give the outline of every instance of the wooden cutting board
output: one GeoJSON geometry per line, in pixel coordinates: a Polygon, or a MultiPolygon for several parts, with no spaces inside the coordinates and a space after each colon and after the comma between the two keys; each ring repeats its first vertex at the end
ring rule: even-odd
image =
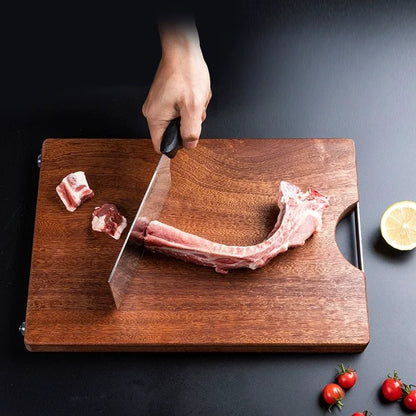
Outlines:
{"type": "Polygon", "coordinates": [[[304,189],[311,185],[333,200],[324,214],[322,231],[312,236],[304,245],[279,255],[263,268],[253,271],[247,269],[231,271],[226,276],[217,274],[214,270],[157,254],[146,252],[120,309],[116,310],[107,280],[127,232],[118,240],[91,230],[91,217],[93,208],[107,202],[115,203],[131,225],[159,158],[148,139],[48,139],[43,143],[26,319],[25,346],[32,351],[215,351],[360,352],[368,345],[369,335],[365,275],[343,257],[337,246],[335,236],[336,225],[356,204],[359,199],[354,142],[349,139],[202,139],[196,150],[179,152],[172,162],[172,187],[160,220],[182,229],[222,243],[243,245],[256,243],[264,239],[275,222],[277,214],[276,192],[281,179],[291,182],[304,189]],[[84,170],[95,197],[71,213],[67,211],[54,190],[66,174],[84,170]]]}

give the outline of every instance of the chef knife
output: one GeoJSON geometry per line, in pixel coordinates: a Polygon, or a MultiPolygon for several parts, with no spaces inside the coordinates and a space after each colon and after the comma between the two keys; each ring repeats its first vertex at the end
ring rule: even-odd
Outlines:
{"type": "Polygon", "coordinates": [[[135,232],[140,228],[140,219],[145,217],[149,222],[158,218],[162,210],[169,191],[171,181],[170,164],[172,158],[176,155],[177,151],[182,146],[182,140],[180,134],[180,118],[176,118],[170,122],[163,136],[160,148],[162,155],[160,159],[132,224],[110,275],[108,281],[117,309],[119,308],[126,293],[130,282],[135,275],[144,251],[144,245],[139,243],[134,237],[135,232]]]}

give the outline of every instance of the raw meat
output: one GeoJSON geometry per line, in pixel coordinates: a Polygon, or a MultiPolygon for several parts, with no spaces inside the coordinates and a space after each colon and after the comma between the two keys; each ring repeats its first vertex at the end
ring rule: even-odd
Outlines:
{"type": "Polygon", "coordinates": [[[272,230],[264,241],[258,244],[250,246],[233,246],[216,243],[192,234],[187,233],[158,221],[148,221],[144,218],[139,218],[136,222],[132,233],[132,237],[144,243],[145,247],[153,251],[163,253],[190,262],[206,266],[214,267],[217,273],[227,273],[229,269],[244,268],[256,269],[265,265],[278,254],[287,251],[289,247],[300,246],[314,233],[321,230],[323,210],[329,205],[329,199],[311,187],[304,194],[297,186],[281,180],[278,192],[277,199],[279,210],[277,221],[272,230]]]}
{"type": "Polygon", "coordinates": [[[117,207],[113,204],[107,203],[100,207],[96,207],[93,213],[92,225],[92,229],[95,231],[102,232],[108,234],[115,239],[119,239],[124,229],[126,228],[127,224],[126,218],[122,215],[120,213],[117,207]]]}
{"type": "Polygon", "coordinates": [[[56,188],[57,193],[64,204],[67,210],[72,212],[76,210],[82,203],[94,196],[94,191],[89,187],[84,171],[79,171],[74,173],[71,173],[64,177],[60,184],[56,188]]]}

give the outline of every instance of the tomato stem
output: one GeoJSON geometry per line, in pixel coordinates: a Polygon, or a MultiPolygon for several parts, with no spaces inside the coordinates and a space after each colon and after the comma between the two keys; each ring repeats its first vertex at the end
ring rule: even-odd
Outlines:
{"type": "Polygon", "coordinates": [[[393,377],[392,376],[391,377],[389,373],[387,376],[388,378],[392,378],[392,379],[400,381],[401,380],[396,370],[394,370],[393,377]]]}
{"type": "Polygon", "coordinates": [[[339,394],[337,398],[333,396],[332,397],[334,401],[334,403],[333,404],[329,406],[329,412],[331,412],[332,407],[335,406],[336,406],[341,410],[344,405],[342,401],[342,396],[339,392],[339,394]]]}
{"type": "Polygon", "coordinates": [[[340,375],[345,374],[349,372],[354,371],[356,371],[351,368],[352,367],[347,366],[347,368],[342,362],[339,366],[340,369],[339,370],[337,374],[338,375],[340,375]]]}
{"type": "Polygon", "coordinates": [[[416,387],[416,385],[410,384],[408,385],[403,383],[401,387],[401,388],[404,392],[405,394],[409,394],[411,392],[412,388],[412,387],[416,387]]]}

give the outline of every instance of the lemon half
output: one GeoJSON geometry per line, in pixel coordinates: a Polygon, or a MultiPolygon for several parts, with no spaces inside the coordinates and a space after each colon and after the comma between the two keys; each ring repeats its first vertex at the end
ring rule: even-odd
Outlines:
{"type": "Polygon", "coordinates": [[[412,201],[400,201],[389,206],[382,216],[380,224],[381,233],[386,242],[395,249],[402,250],[413,250],[416,246],[416,202],[412,201]]]}

